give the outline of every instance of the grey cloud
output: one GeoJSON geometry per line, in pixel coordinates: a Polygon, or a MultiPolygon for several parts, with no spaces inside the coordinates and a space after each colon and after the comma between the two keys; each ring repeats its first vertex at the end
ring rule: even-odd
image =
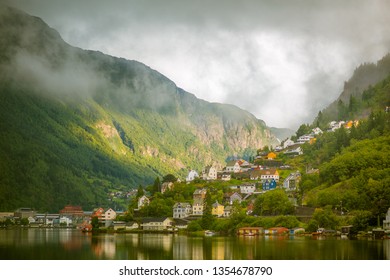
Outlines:
{"type": "Polygon", "coordinates": [[[309,0],[278,0],[268,1],[246,0],[238,1],[232,0],[194,1],[172,0],[115,1],[91,0],[76,1],[42,0],[33,1],[16,0],[7,2],[32,14],[42,17],[48,24],[57,29],[68,42],[79,47],[98,50],[117,56],[138,60],[163,73],[184,89],[203,99],[234,104],[246,109],[273,126],[297,127],[300,123],[310,121],[320,109],[325,107],[339,95],[342,84],[351,75],[354,68],[362,62],[379,60],[390,48],[390,1],[382,0],[313,1],[309,0]],[[297,112],[296,107],[304,108],[297,112]]]}

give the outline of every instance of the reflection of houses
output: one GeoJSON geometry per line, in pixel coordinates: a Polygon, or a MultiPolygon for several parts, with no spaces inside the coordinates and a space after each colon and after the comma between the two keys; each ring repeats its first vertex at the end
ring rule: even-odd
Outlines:
{"type": "Polygon", "coordinates": [[[188,203],[182,203],[178,202],[180,203],[175,203],[173,207],[173,218],[177,219],[178,218],[185,218],[191,215],[192,213],[192,208],[190,204],[188,203]]]}
{"type": "Polygon", "coordinates": [[[141,197],[138,200],[138,209],[140,209],[149,204],[150,202],[149,197],[148,199],[145,195],[141,197]]]}
{"type": "Polygon", "coordinates": [[[224,214],[224,206],[220,204],[216,201],[213,205],[212,203],[212,215],[214,215],[218,217],[222,217],[224,214]]]}
{"type": "Polygon", "coordinates": [[[170,218],[165,217],[163,218],[144,218],[142,221],[141,227],[143,230],[150,231],[163,231],[172,229],[173,224],[173,220],[170,218]]]}
{"type": "Polygon", "coordinates": [[[299,171],[295,172],[294,172],[287,176],[283,183],[283,188],[287,190],[295,190],[298,188],[298,184],[301,177],[301,175],[299,171]]]}
{"type": "Polygon", "coordinates": [[[388,230],[390,230],[390,208],[389,208],[387,214],[386,213],[386,218],[387,219],[383,220],[383,229],[388,230]]]}

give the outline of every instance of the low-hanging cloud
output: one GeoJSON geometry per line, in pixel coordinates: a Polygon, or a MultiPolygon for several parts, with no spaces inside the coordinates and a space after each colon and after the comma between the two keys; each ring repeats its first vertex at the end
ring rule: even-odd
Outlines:
{"type": "Polygon", "coordinates": [[[61,33],[68,43],[84,48],[98,50],[113,55],[141,61],[169,77],[179,86],[205,100],[233,104],[246,109],[272,126],[296,128],[302,122],[310,122],[319,111],[337,98],[342,89],[343,82],[351,76],[353,69],[361,63],[378,60],[390,50],[390,18],[387,13],[390,9],[390,2],[385,0],[331,1],[290,0],[258,1],[254,0],[192,1],[173,0],[165,1],[93,1],[89,0],[77,1],[43,0],[38,1],[14,0],[10,4],[42,18],[61,33]]]}
{"type": "Polygon", "coordinates": [[[91,97],[100,89],[107,84],[105,78],[90,67],[82,63],[78,63],[71,59],[65,60],[64,64],[53,66],[51,62],[41,56],[35,55],[31,53],[21,50],[13,56],[13,58],[5,70],[10,75],[8,78],[21,87],[31,90],[42,95],[70,98],[86,98],[91,97]],[[19,84],[21,82],[24,84],[19,84]]]}

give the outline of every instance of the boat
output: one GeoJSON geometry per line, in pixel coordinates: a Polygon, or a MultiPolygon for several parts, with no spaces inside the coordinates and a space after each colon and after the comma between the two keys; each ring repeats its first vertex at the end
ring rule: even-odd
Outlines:
{"type": "Polygon", "coordinates": [[[312,235],[322,235],[324,233],[325,229],[323,228],[318,228],[317,231],[312,233],[312,235]]]}
{"type": "Polygon", "coordinates": [[[204,232],[205,236],[214,236],[215,234],[215,232],[208,230],[207,230],[204,232]]]}

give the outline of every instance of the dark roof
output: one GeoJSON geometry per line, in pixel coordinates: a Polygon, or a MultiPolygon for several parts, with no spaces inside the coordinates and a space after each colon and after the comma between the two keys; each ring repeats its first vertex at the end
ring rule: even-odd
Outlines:
{"type": "Polygon", "coordinates": [[[146,217],[148,218],[144,218],[142,219],[142,223],[158,222],[162,222],[166,220],[167,219],[169,218],[167,217],[146,217]]]}

